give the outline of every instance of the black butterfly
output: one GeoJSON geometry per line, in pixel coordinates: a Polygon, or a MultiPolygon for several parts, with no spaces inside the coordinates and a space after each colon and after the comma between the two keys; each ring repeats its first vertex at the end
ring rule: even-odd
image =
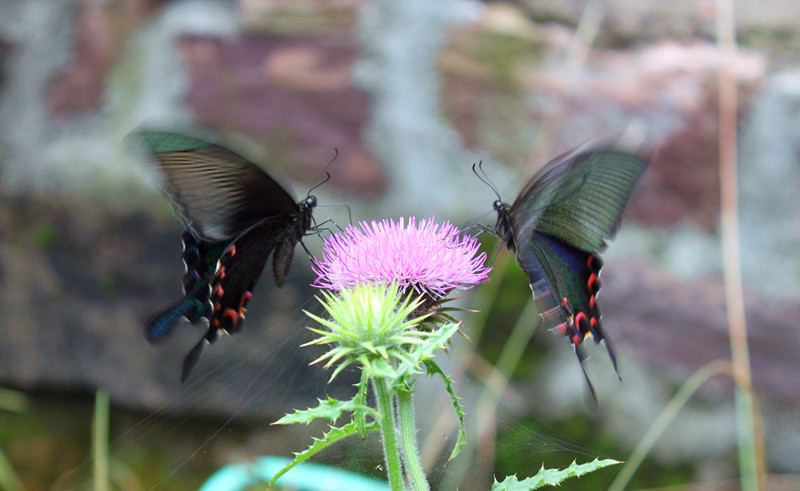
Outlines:
{"type": "Polygon", "coordinates": [[[602,327],[597,301],[600,284],[599,276],[603,263],[598,254],[607,247],[605,240],[613,237],[620,224],[622,212],[637,182],[646,168],[646,162],[638,157],[611,149],[591,149],[562,155],[549,163],[532,178],[510,206],[499,199],[493,203],[499,217],[493,231],[516,256],[517,261],[530,279],[530,286],[546,326],[568,338],[576,352],[593,399],[596,400],[594,389],[583,366],[586,356],[581,345],[590,333],[595,342],[604,344],[618,375],[616,358],[602,327]]]}
{"type": "Polygon", "coordinates": [[[296,245],[313,226],[312,210],[317,204],[316,198],[310,195],[298,203],[273,179],[263,170],[245,158],[224,147],[193,137],[170,132],[145,130],[136,133],[133,137],[143,142],[165,177],[167,191],[178,204],[186,221],[187,230],[182,234],[184,248],[181,256],[186,266],[186,272],[183,278],[183,298],[147,319],[146,336],[151,343],[161,342],[180,319],[185,318],[193,324],[205,318],[209,321],[207,333],[188,354],[183,363],[181,380],[185,380],[197,362],[205,344],[214,342],[221,333],[234,334],[243,327],[245,308],[252,295],[252,291],[271,253],[273,258],[273,272],[278,287],[285,283],[296,245]]]}

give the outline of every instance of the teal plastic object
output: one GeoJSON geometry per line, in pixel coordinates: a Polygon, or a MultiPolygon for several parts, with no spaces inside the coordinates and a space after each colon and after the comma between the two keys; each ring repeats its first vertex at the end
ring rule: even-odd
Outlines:
{"type": "MultiPolygon", "coordinates": [[[[388,483],[380,480],[359,475],[321,464],[309,463],[304,462],[298,465],[279,478],[275,485],[301,491],[386,491],[390,489],[388,483]]],[[[242,491],[257,485],[263,485],[270,481],[275,474],[291,461],[288,457],[262,456],[251,462],[227,465],[217,471],[200,487],[198,491],[242,491]]]]}

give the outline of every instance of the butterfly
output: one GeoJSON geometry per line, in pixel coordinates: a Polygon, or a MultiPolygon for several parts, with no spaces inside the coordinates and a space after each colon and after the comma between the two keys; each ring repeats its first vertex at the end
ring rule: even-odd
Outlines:
{"type": "Polygon", "coordinates": [[[184,318],[195,325],[203,319],[208,321],[207,332],[183,360],[181,380],[185,381],[197,362],[205,344],[211,344],[223,333],[234,334],[243,328],[246,307],[254,287],[271,254],[274,278],[279,288],[285,283],[297,243],[314,227],[312,212],[318,200],[310,194],[297,203],[285,189],[257,165],[225,147],[193,136],[163,131],[145,130],[134,133],[133,138],[142,143],[163,175],[167,192],[177,204],[185,221],[186,229],[182,234],[183,250],[181,256],[186,268],[183,280],[183,297],[148,318],[145,331],[146,339],[153,344],[163,341],[180,319],[184,318]]]}
{"type": "Polygon", "coordinates": [[[619,377],[616,357],[602,326],[597,299],[601,284],[599,278],[603,263],[599,255],[607,246],[606,241],[614,236],[620,224],[622,212],[647,165],[642,158],[610,148],[600,148],[574,151],[563,155],[546,164],[526,185],[510,206],[499,198],[493,204],[498,220],[491,232],[500,238],[509,250],[515,253],[517,262],[529,278],[534,299],[547,326],[553,331],[567,337],[576,352],[593,401],[596,395],[584,366],[586,355],[581,343],[591,334],[594,341],[605,345],[615,371],[619,377]]]}

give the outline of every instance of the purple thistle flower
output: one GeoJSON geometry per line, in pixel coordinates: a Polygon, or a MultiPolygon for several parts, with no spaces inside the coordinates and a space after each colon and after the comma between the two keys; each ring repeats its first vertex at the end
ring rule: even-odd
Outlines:
{"type": "Polygon", "coordinates": [[[480,245],[475,237],[464,235],[450,223],[436,224],[433,219],[422,219],[418,224],[415,217],[411,217],[406,227],[403,217],[397,222],[391,219],[360,223],[360,228],[349,225],[344,232],[332,235],[325,240],[321,259],[314,258],[313,270],[319,276],[311,286],[336,290],[367,283],[387,283],[396,282],[402,290],[408,292],[412,289],[420,294],[426,294],[434,300],[442,298],[453,288],[466,289],[485,281],[491,268],[485,266],[486,253],[477,254],[480,245]]]}

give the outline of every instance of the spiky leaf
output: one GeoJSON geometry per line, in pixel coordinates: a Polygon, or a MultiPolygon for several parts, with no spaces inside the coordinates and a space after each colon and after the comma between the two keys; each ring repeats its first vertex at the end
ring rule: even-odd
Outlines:
{"type": "Polygon", "coordinates": [[[621,462],[610,459],[602,460],[596,459],[594,461],[584,464],[578,464],[574,462],[567,468],[562,470],[542,468],[535,476],[520,481],[516,476],[508,476],[501,482],[494,481],[492,487],[492,491],[527,491],[539,488],[545,486],[558,486],[565,480],[572,477],[580,477],[586,474],[611,465],[621,464],[621,462]]]}
{"type": "MultiPolygon", "coordinates": [[[[314,438],[311,446],[307,449],[301,452],[295,453],[295,458],[275,475],[270,482],[269,486],[273,485],[277,479],[302,462],[308,459],[329,446],[351,435],[358,434],[358,430],[354,422],[352,422],[340,427],[333,427],[320,439],[314,438]]],[[[366,433],[379,429],[379,425],[375,422],[371,422],[366,427],[366,433]]]]}
{"type": "Polygon", "coordinates": [[[333,423],[341,417],[344,412],[353,412],[368,413],[370,408],[356,404],[355,400],[341,401],[329,397],[327,400],[318,399],[319,403],[316,407],[296,411],[286,415],[273,423],[273,425],[304,424],[310,424],[314,419],[325,418],[333,423]]]}
{"type": "Polygon", "coordinates": [[[441,368],[432,360],[425,360],[425,364],[428,374],[432,376],[438,374],[442,379],[445,385],[446,390],[450,396],[452,404],[456,413],[458,420],[458,433],[457,440],[449,457],[448,462],[454,458],[460,453],[461,449],[466,442],[466,438],[464,422],[464,418],[465,414],[460,403],[460,398],[456,395],[452,386],[453,380],[443,372],[441,368]]]}

